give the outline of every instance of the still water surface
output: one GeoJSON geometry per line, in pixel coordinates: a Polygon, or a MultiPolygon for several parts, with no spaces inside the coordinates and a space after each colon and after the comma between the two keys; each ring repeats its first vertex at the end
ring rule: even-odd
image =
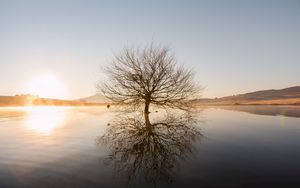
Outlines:
{"type": "Polygon", "coordinates": [[[115,123],[115,114],[103,107],[76,108],[62,107],[0,108],[0,187],[142,187],[181,187],[185,186],[194,187],[300,187],[300,107],[282,106],[244,106],[242,107],[212,107],[203,109],[198,115],[200,121],[190,126],[184,118],[169,118],[157,121],[153,120],[152,124],[157,124],[160,129],[150,131],[138,129],[140,121],[129,118],[119,118],[119,123],[115,123]],[[114,123],[118,125],[117,129],[127,127],[123,133],[115,136],[114,123]]]}

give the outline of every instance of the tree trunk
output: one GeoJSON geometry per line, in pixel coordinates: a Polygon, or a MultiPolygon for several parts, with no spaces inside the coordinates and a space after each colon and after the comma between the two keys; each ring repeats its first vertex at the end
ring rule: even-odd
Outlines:
{"type": "Polygon", "coordinates": [[[144,112],[145,114],[149,114],[149,112],[150,100],[146,100],[145,103],[145,107],[144,112]]]}
{"type": "Polygon", "coordinates": [[[147,128],[151,128],[151,125],[149,117],[149,113],[145,113],[144,115],[145,119],[145,124],[147,128]]]}
{"type": "Polygon", "coordinates": [[[146,99],[145,104],[144,115],[145,119],[145,123],[147,127],[150,127],[151,125],[149,118],[149,115],[150,111],[149,113],[150,100],[146,99]]]}

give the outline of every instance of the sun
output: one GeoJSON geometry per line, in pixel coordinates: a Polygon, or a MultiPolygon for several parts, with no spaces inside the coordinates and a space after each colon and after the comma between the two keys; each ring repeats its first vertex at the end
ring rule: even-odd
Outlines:
{"type": "Polygon", "coordinates": [[[34,95],[36,95],[42,98],[46,98],[63,99],[67,97],[67,93],[65,85],[54,75],[52,74],[41,74],[36,76],[35,76],[27,83],[25,85],[24,93],[34,95]]]}

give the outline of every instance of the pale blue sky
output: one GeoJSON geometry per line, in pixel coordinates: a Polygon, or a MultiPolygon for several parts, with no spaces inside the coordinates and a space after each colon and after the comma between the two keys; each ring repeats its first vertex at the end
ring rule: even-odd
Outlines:
{"type": "Polygon", "coordinates": [[[269,88],[282,88],[291,86],[300,85],[300,1],[253,0],[225,1],[176,1],[172,0],[148,1],[127,1],[123,0],[117,1],[110,0],[104,1],[48,0],[26,1],[0,0],[0,95],[12,95],[22,92],[22,88],[25,82],[35,75],[51,72],[57,76],[67,87],[69,91],[69,98],[73,99],[91,95],[96,92],[95,84],[101,77],[101,67],[109,62],[113,55],[122,49],[124,45],[139,45],[154,41],[171,47],[177,56],[178,61],[195,70],[198,79],[205,88],[203,97],[216,97],[269,88]]]}

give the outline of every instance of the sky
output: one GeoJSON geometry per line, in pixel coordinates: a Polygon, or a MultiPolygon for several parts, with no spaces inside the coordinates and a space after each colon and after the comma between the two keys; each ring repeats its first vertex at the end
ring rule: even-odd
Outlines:
{"type": "Polygon", "coordinates": [[[179,63],[195,71],[197,80],[205,88],[202,97],[218,97],[265,89],[276,89],[300,85],[300,1],[292,0],[250,0],[226,0],[189,1],[161,0],[146,1],[140,0],[109,0],[105,1],[81,0],[35,0],[0,0],[0,95],[14,95],[24,92],[24,87],[35,75],[52,74],[65,85],[69,95],[64,98],[75,99],[90,96],[97,92],[95,85],[103,78],[102,68],[110,62],[114,56],[125,46],[138,46],[153,42],[170,47],[176,56],[179,63]]]}

